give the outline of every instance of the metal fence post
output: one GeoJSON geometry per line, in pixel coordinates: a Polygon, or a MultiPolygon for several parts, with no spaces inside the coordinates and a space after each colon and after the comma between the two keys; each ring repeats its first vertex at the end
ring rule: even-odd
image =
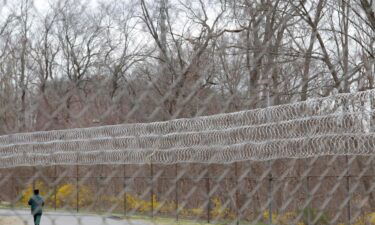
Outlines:
{"type": "Polygon", "coordinates": [[[79,166],[77,163],[76,168],[76,200],[77,212],[79,212],[79,166]]]}
{"type": "Polygon", "coordinates": [[[13,194],[11,196],[11,207],[14,208],[15,206],[15,202],[16,204],[15,200],[17,199],[17,194],[15,182],[15,177],[16,176],[12,175],[11,180],[11,187],[13,194]]]}
{"type": "Polygon", "coordinates": [[[350,185],[350,173],[349,160],[347,154],[346,156],[346,164],[347,168],[346,179],[347,177],[346,181],[347,197],[349,198],[347,206],[347,210],[348,222],[349,225],[351,224],[351,202],[350,185]]]}
{"type": "Polygon", "coordinates": [[[239,189],[238,185],[239,187],[239,182],[238,177],[239,179],[238,168],[238,163],[236,162],[234,163],[235,169],[235,189],[236,187],[235,194],[235,199],[236,215],[236,225],[238,225],[240,224],[240,220],[241,218],[240,219],[239,202],[239,194],[238,189],[239,189]]]}
{"type": "Polygon", "coordinates": [[[105,209],[105,207],[107,207],[102,204],[100,204],[102,201],[103,203],[103,199],[104,191],[103,193],[104,187],[104,182],[103,182],[105,178],[104,177],[104,164],[101,164],[100,166],[100,170],[99,183],[100,187],[99,191],[101,194],[99,195],[99,204],[100,206],[99,208],[100,212],[103,212],[103,205],[105,209]]]}
{"type": "Polygon", "coordinates": [[[211,212],[211,196],[210,191],[211,193],[210,184],[210,179],[209,174],[210,176],[209,169],[209,164],[208,167],[206,181],[207,198],[207,223],[210,223],[211,219],[210,210],[211,212]]]}
{"type": "Polygon", "coordinates": [[[56,212],[57,208],[57,182],[56,184],[57,180],[57,167],[55,164],[54,169],[54,179],[55,177],[54,182],[54,209],[56,212]]]}
{"type": "Polygon", "coordinates": [[[32,189],[35,190],[36,189],[36,185],[35,180],[38,178],[35,177],[36,173],[36,169],[34,165],[33,168],[33,174],[32,178],[33,176],[32,185],[32,189]]]}
{"type": "Polygon", "coordinates": [[[151,188],[151,194],[150,192],[151,196],[150,199],[151,203],[150,201],[151,205],[151,218],[155,217],[154,216],[154,200],[153,202],[154,194],[154,190],[153,177],[154,173],[153,169],[153,165],[151,162],[150,167],[150,178],[151,184],[150,182],[151,188]]]}
{"type": "Polygon", "coordinates": [[[123,198],[124,202],[124,214],[126,217],[127,213],[127,195],[126,191],[127,185],[126,181],[127,183],[126,172],[126,166],[124,163],[123,167],[124,183],[124,200],[123,198]]]}
{"type": "MultiPolygon", "coordinates": [[[[306,187],[307,199],[308,201],[311,197],[310,188],[309,180],[309,176],[306,176],[306,187]]],[[[311,225],[311,208],[310,203],[307,207],[307,225],[311,225]]]]}
{"type": "Polygon", "coordinates": [[[271,161],[269,161],[269,165],[268,165],[270,170],[269,175],[269,192],[268,196],[269,200],[268,199],[269,203],[268,209],[269,211],[269,225],[272,225],[273,224],[272,217],[272,207],[273,197],[272,193],[273,189],[272,183],[273,179],[272,172],[272,165],[271,161]]]}
{"type": "Polygon", "coordinates": [[[175,215],[176,221],[179,221],[179,209],[178,192],[178,186],[179,182],[178,173],[178,165],[176,162],[175,167],[175,208],[176,212],[175,212],[176,214],[175,215]]]}

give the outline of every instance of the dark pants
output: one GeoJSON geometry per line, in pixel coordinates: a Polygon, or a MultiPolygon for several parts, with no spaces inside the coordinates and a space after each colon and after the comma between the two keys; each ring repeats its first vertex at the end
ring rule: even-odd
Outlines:
{"type": "Polygon", "coordinates": [[[34,217],[34,224],[36,225],[40,225],[40,222],[42,214],[41,213],[39,214],[35,214],[34,217]]]}

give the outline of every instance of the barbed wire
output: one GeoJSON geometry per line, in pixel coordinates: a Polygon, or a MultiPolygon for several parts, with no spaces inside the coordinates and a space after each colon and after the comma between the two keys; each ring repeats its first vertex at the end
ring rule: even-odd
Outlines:
{"type": "Polygon", "coordinates": [[[364,155],[373,154],[374,143],[372,139],[374,135],[365,128],[371,123],[373,115],[372,108],[363,106],[374,96],[375,91],[362,92],[336,95],[328,97],[290,104],[226,114],[160,122],[122,125],[77,129],[15,134],[0,137],[0,154],[3,167],[22,165],[42,165],[49,162],[59,164],[122,163],[146,163],[150,162],[161,163],[196,162],[216,162],[223,163],[241,160],[265,160],[281,158],[306,157],[311,157],[319,155],[346,154],[355,154],[364,155]],[[317,151],[318,146],[326,146],[325,151],[317,151]]]}

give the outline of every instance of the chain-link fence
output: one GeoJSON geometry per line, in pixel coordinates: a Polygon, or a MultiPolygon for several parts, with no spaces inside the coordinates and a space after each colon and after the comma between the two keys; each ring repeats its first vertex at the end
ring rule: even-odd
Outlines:
{"type": "MultiPolygon", "coordinates": [[[[25,218],[21,209],[32,193],[33,184],[38,188],[46,199],[46,224],[59,215],[61,220],[56,220],[56,225],[67,221],[58,213],[67,214],[78,218],[93,214],[102,215],[109,220],[104,223],[113,224],[111,219],[115,216],[124,220],[121,224],[185,224],[204,224],[208,223],[223,224],[347,224],[371,224],[372,217],[374,177],[370,168],[374,158],[335,156],[307,159],[293,159],[275,160],[271,162],[243,162],[228,164],[182,164],[166,165],[154,164],[146,165],[56,166],[32,168],[2,169],[2,180],[2,199],[10,204],[9,206],[15,215],[25,218]],[[361,168],[357,161],[366,163],[367,167],[361,168]]],[[[11,212],[7,210],[1,210],[2,214],[11,212]]]]}
{"type": "Polygon", "coordinates": [[[41,224],[139,225],[156,224],[201,224],[306,225],[345,224],[362,225],[375,224],[375,176],[374,172],[375,144],[374,124],[375,22],[375,0],[287,0],[237,1],[215,0],[116,0],[102,1],[66,0],[62,1],[26,0],[2,1],[0,7],[0,225],[34,224],[28,203],[37,188],[45,202],[41,224]]]}

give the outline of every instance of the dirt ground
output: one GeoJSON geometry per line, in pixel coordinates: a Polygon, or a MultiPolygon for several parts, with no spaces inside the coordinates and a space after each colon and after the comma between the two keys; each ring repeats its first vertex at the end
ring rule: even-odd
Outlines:
{"type": "Polygon", "coordinates": [[[14,217],[8,217],[0,216],[0,225],[24,225],[24,223],[20,218],[14,217]]]}

